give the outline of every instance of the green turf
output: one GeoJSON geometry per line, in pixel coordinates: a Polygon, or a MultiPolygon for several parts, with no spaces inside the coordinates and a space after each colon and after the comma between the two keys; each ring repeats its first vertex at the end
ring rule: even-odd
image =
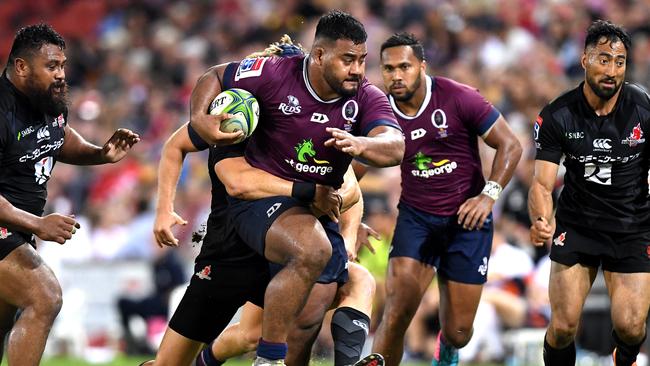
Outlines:
{"type": "MultiPolygon", "coordinates": [[[[145,356],[141,357],[119,357],[110,363],[104,364],[92,364],[81,360],[68,358],[51,358],[42,361],[41,366],[120,366],[136,366],[149,358],[145,356]]],[[[230,366],[250,366],[253,360],[243,359],[235,359],[227,362],[225,365],[230,366]]],[[[406,362],[401,365],[408,366],[430,366],[430,363],[423,362],[419,363],[414,363],[406,362]]],[[[331,361],[327,362],[323,361],[312,362],[313,366],[328,366],[332,364],[331,361]]],[[[495,364],[472,364],[474,365],[467,364],[466,366],[499,366],[495,364]]],[[[6,360],[3,359],[2,366],[7,366],[6,360]]]]}

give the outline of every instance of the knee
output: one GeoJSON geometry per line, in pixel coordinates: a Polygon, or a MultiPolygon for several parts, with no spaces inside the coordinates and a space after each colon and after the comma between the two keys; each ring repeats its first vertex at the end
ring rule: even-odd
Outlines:
{"type": "Polygon", "coordinates": [[[61,290],[59,286],[54,287],[56,288],[47,289],[38,293],[31,303],[30,307],[32,307],[36,315],[45,319],[52,323],[60,311],[63,303],[61,290]]]}
{"type": "Polygon", "coordinates": [[[640,343],[643,339],[646,333],[645,322],[643,319],[629,319],[623,322],[618,322],[614,324],[614,329],[619,338],[624,342],[631,345],[640,343]]]}
{"type": "Polygon", "coordinates": [[[295,266],[302,267],[316,271],[319,273],[324,269],[332,255],[332,248],[328,241],[321,243],[316,243],[307,247],[302,247],[293,254],[291,260],[295,266]]]}
{"type": "Polygon", "coordinates": [[[452,345],[453,347],[458,349],[464,347],[470,340],[472,336],[472,327],[470,326],[468,327],[460,327],[452,331],[448,331],[443,328],[443,333],[444,339],[446,343],[452,345]]]}
{"type": "Polygon", "coordinates": [[[578,324],[577,322],[569,321],[552,321],[549,327],[549,332],[552,334],[556,341],[555,343],[559,345],[563,345],[571,343],[574,339],[577,332],[578,324]]]}
{"type": "Polygon", "coordinates": [[[368,270],[364,267],[355,265],[350,267],[350,278],[358,288],[362,290],[368,298],[373,299],[375,295],[376,289],[376,280],[368,270]]]}

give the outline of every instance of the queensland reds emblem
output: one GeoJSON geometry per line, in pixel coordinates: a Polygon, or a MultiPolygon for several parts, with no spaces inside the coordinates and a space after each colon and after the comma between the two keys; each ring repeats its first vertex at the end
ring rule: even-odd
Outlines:
{"type": "Polygon", "coordinates": [[[431,116],[432,125],[438,129],[438,134],[440,138],[445,138],[448,136],[447,131],[448,126],[447,123],[446,115],[444,111],[440,109],[436,109],[431,116]]]}
{"type": "Polygon", "coordinates": [[[344,105],[342,109],[342,115],[345,121],[344,129],[349,133],[352,129],[353,123],[355,123],[359,110],[358,103],[354,100],[348,100],[344,105]]]}

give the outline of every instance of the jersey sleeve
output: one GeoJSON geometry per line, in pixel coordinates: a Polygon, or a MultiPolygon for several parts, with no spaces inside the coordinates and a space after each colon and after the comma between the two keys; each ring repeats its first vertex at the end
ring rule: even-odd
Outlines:
{"type": "Polygon", "coordinates": [[[240,88],[248,91],[252,94],[256,96],[263,91],[268,90],[268,86],[274,81],[279,66],[283,59],[276,57],[261,57],[259,58],[247,58],[237,62],[230,63],[226,68],[224,72],[223,83],[223,89],[240,88]]]}
{"type": "Polygon", "coordinates": [[[544,108],[536,119],[533,131],[533,137],[535,141],[536,149],[536,159],[548,161],[559,165],[562,155],[562,137],[563,137],[560,124],[554,119],[548,109],[544,108]]]}
{"type": "Polygon", "coordinates": [[[213,165],[220,161],[225,159],[244,156],[245,151],[247,143],[247,140],[236,144],[224,146],[214,146],[210,147],[213,157],[213,165]]]}
{"type": "MultiPolygon", "coordinates": [[[[365,136],[374,128],[380,126],[388,126],[402,131],[395,117],[386,95],[374,85],[369,84],[364,88],[364,92],[359,99],[360,104],[360,109],[362,112],[357,130],[361,136],[365,136]]],[[[354,106],[348,107],[347,102],[344,108],[346,114],[351,114],[346,110],[354,106]]]]}
{"type": "Polygon", "coordinates": [[[3,114],[0,114],[0,161],[2,161],[6,147],[7,143],[8,143],[9,139],[10,132],[9,123],[6,118],[3,114]]]}
{"type": "Polygon", "coordinates": [[[465,87],[458,99],[458,105],[459,115],[464,123],[472,130],[476,131],[477,135],[481,136],[487,132],[494,124],[499,117],[500,113],[494,106],[481,95],[477,89],[465,87]]]}

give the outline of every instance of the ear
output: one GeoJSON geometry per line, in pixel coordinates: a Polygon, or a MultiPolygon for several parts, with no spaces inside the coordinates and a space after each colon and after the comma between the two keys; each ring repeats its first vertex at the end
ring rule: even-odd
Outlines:
{"type": "Polygon", "coordinates": [[[325,49],[321,46],[316,46],[312,48],[311,56],[312,58],[317,65],[322,66],[324,57],[325,55],[325,49]]]}
{"type": "Polygon", "coordinates": [[[427,65],[426,60],[424,60],[421,62],[421,66],[420,67],[422,71],[426,73],[426,69],[427,65]]]}
{"type": "Polygon", "coordinates": [[[581,65],[584,70],[586,70],[587,61],[587,57],[588,57],[585,50],[582,55],[581,58],[581,65]]]}
{"type": "Polygon", "coordinates": [[[29,75],[30,71],[30,65],[25,59],[21,58],[16,58],[14,62],[14,72],[17,76],[21,77],[25,77],[29,75]]]}

